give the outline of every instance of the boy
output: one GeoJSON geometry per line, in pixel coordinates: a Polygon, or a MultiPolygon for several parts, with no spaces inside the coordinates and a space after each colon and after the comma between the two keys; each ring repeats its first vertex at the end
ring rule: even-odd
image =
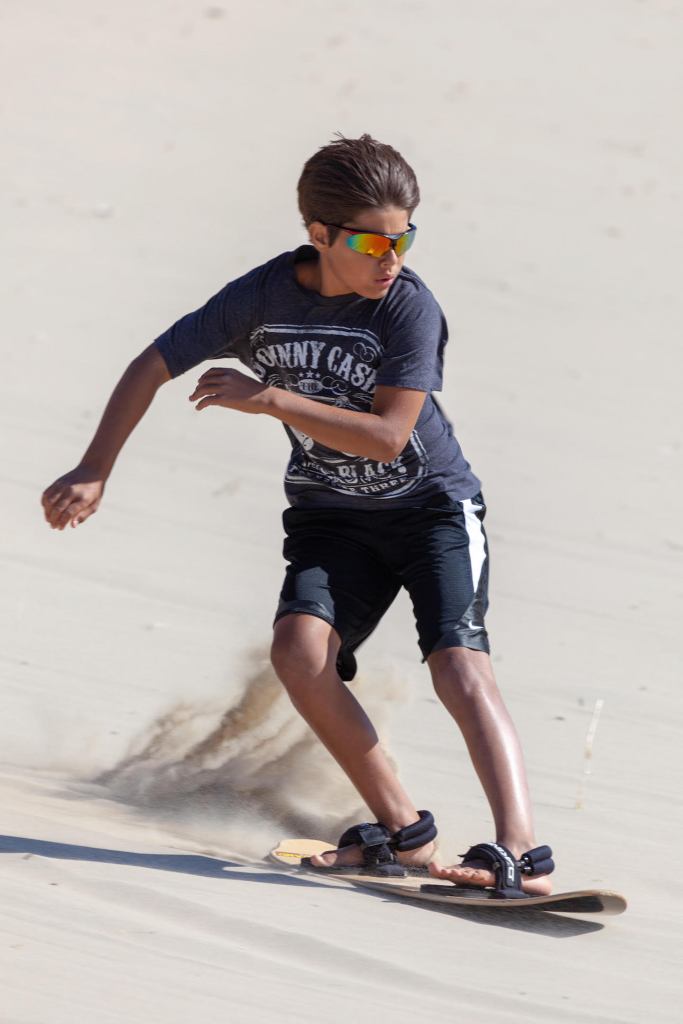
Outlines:
{"type": "Polygon", "coordinates": [[[417,232],[410,220],[420,198],[415,174],[398,152],[364,134],[360,139],[337,138],[307,161],[298,184],[299,207],[311,241],[230,283],[200,309],[180,319],[132,362],[114,391],[82,463],[50,486],[43,495],[44,516],[53,528],[75,527],[96,511],[118,452],[163,383],[206,360],[234,356],[250,369],[257,379],[233,369],[213,368],[202,374],[190,398],[199,411],[214,405],[282,421],[293,447],[284,482],[290,506],[284,513],[286,574],[275,619],[271,662],[295,706],[341,766],[378,820],[342,835],[337,851],[312,858],[308,866],[321,872],[359,866],[375,874],[425,870],[460,884],[495,885],[501,896],[549,893],[550,850],[534,848],[532,816],[520,744],[492,674],[484,615],[487,608],[488,553],[483,526],[485,508],[478,482],[432,392],[441,388],[446,325],[438,303],[420,279],[402,264],[417,232]],[[371,633],[403,585],[411,595],[422,654],[429,667],[436,692],[461,729],[493,813],[497,843],[474,846],[456,868],[435,864],[435,828],[429,811],[418,812],[381,751],[374,728],[345,683],[356,674],[355,650],[371,633]]]}

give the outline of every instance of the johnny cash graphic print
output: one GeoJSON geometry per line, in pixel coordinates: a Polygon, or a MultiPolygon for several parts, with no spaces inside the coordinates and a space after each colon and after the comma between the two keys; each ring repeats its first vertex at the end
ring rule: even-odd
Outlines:
{"type": "MultiPolygon", "coordinates": [[[[313,325],[264,324],[255,329],[250,336],[252,369],[262,382],[336,407],[365,412],[371,412],[376,378],[382,350],[379,339],[372,331],[333,325],[313,325]]],[[[286,483],[296,486],[304,484],[329,488],[347,495],[360,495],[378,498],[405,495],[414,489],[427,471],[429,458],[415,430],[402,453],[390,462],[384,463],[328,448],[300,431],[287,427],[294,450],[286,472],[286,483]]]]}
{"type": "MultiPolygon", "coordinates": [[[[385,298],[374,301],[355,294],[326,297],[298,285],[295,263],[318,257],[309,245],[274,258],[229,283],[197,310],[185,315],[155,340],[173,378],[208,360],[236,358],[263,383],[330,406],[369,414],[377,385],[425,392],[424,403],[405,449],[391,462],[380,462],[327,447],[305,433],[284,425],[292,450],[285,475],[285,493],[291,506],[348,508],[423,507],[433,495],[445,494],[457,501],[475,495],[481,486],[465,459],[448,420],[433,394],[442,387],[443,352],[448,338],[445,317],[431,292],[414,272],[404,266],[385,298]]],[[[245,439],[245,459],[250,447],[245,439]]]]}

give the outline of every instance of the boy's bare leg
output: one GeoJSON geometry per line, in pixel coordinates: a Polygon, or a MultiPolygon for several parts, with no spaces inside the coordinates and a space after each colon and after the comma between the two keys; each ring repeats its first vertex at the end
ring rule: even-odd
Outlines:
{"type": "MultiPolygon", "coordinates": [[[[493,815],[496,832],[496,841],[504,845],[517,857],[536,845],[531,805],[521,747],[515,728],[497,687],[489,656],[485,653],[464,648],[448,648],[431,654],[428,661],[436,693],[461,729],[473,764],[484,789],[493,815]]],[[[429,870],[434,876],[465,884],[493,885],[494,877],[490,871],[483,869],[451,867],[444,868],[434,863],[429,870]]],[[[550,879],[546,876],[523,880],[523,888],[530,893],[545,894],[551,891],[550,879]]]]}
{"type": "MultiPolygon", "coordinates": [[[[314,616],[298,613],[285,616],[276,623],[272,651],[272,662],[295,707],[337,761],[372,812],[392,833],[418,820],[418,813],[399,781],[380,745],[374,728],[361,706],[337,673],[336,662],[340,641],[338,634],[327,622],[314,616]]],[[[350,845],[337,853],[312,858],[321,866],[361,863],[360,849],[350,845]]],[[[403,863],[426,864],[432,858],[434,846],[430,843],[417,850],[397,855],[403,863]]]]}

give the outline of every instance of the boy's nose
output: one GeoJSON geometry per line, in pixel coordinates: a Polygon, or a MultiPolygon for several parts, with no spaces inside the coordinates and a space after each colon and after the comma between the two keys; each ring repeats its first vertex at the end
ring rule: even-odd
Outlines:
{"type": "Polygon", "coordinates": [[[399,258],[396,254],[394,249],[390,248],[380,259],[381,264],[390,267],[396,262],[397,262],[399,258]]]}

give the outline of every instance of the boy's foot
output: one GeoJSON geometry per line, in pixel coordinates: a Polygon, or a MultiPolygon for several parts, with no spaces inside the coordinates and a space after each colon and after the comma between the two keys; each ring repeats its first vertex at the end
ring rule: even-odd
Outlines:
{"type": "MultiPolygon", "coordinates": [[[[486,867],[466,866],[443,866],[434,860],[429,866],[429,874],[436,879],[449,881],[459,885],[478,886],[495,886],[495,874],[486,867]]],[[[545,875],[534,877],[527,877],[523,875],[521,880],[522,890],[532,896],[549,895],[552,891],[552,884],[549,876],[545,875]]],[[[515,852],[516,857],[521,855],[515,852]]]]}
{"type": "MultiPolygon", "coordinates": [[[[320,854],[313,855],[310,859],[312,864],[317,867],[362,866],[363,860],[361,849],[358,845],[350,845],[320,854]]],[[[434,856],[436,843],[430,842],[415,850],[403,852],[399,851],[396,855],[398,862],[407,867],[421,867],[429,865],[434,856]]]]}

